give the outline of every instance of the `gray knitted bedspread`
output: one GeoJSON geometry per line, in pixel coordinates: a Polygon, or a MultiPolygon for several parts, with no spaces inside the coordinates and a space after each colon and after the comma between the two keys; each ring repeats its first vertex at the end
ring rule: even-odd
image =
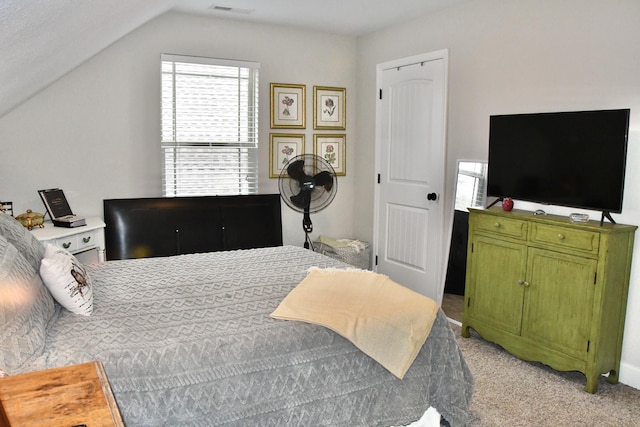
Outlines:
{"type": "Polygon", "coordinates": [[[399,380],[349,342],[330,330],[310,324],[272,319],[269,315],[286,295],[304,278],[309,267],[347,266],[335,260],[302,248],[284,247],[108,262],[88,267],[94,283],[94,312],[91,317],[77,316],[59,308],[47,334],[47,348],[39,363],[48,368],[100,359],[103,364],[125,423],[129,426],[174,426],[197,425],[254,426],[385,426],[406,424],[418,419],[432,405],[454,426],[466,425],[472,393],[472,379],[445,316],[440,312],[428,340],[403,380],[399,380]]]}

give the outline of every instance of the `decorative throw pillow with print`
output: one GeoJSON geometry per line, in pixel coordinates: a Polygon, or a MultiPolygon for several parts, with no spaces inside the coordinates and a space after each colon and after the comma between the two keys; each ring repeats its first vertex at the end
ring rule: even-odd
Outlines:
{"type": "Polygon", "coordinates": [[[56,301],[65,308],[73,313],[88,316],[93,312],[93,303],[92,282],[85,268],[82,264],[76,257],[67,251],[51,244],[47,244],[45,254],[41,262],[40,273],[44,283],[56,301]]]}

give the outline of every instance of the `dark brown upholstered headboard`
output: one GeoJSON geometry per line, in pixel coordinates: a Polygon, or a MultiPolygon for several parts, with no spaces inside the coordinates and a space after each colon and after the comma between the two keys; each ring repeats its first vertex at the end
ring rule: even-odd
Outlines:
{"type": "Polygon", "coordinates": [[[190,253],[275,246],[282,246],[282,229],[280,196],[276,194],[263,195],[160,198],[111,199],[104,200],[106,255],[107,260],[164,256],[190,253]]]}

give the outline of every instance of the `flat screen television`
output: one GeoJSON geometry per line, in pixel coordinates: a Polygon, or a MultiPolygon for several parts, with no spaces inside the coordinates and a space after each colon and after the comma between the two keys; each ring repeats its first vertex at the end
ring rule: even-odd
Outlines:
{"type": "Polygon", "coordinates": [[[501,199],[507,197],[524,201],[601,211],[611,220],[609,213],[621,213],[622,207],[630,110],[626,109],[612,110],[496,115],[490,117],[489,151],[488,160],[487,195],[501,199]]]}

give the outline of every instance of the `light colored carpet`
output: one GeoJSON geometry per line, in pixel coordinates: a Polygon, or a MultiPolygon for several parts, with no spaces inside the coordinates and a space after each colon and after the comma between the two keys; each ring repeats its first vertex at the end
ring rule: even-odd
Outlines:
{"type": "Polygon", "coordinates": [[[445,293],[443,296],[442,304],[442,308],[448,318],[461,322],[462,320],[464,300],[464,296],[455,294],[445,293]]]}
{"type": "Polygon", "coordinates": [[[558,372],[541,364],[522,361],[511,355],[498,346],[483,340],[474,331],[469,339],[460,336],[460,327],[452,324],[462,351],[475,379],[475,392],[471,407],[475,420],[472,425],[477,427],[526,426],[598,426],[635,427],[640,426],[640,390],[622,384],[612,385],[601,377],[596,395],[584,392],[585,378],[580,372],[558,372]]]}

